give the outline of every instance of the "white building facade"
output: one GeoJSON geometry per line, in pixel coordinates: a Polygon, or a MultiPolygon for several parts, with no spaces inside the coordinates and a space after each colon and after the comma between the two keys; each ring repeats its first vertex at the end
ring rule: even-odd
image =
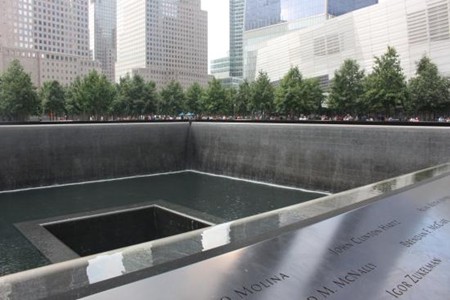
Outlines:
{"type": "Polygon", "coordinates": [[[355,59],[369,74],[372,70],[375,56],[382,56],[386,51],[388,46],[394,47],[399,54],[404,72],[408,78],[414,76],[416,69],[416,64],[424,54],[429,56],[433,62],[437,64],[441,73],[450,77],[450,0],[384,0],[375,5],[340,16],[326,21],[321,24],[290,33],[267,41],[266,45],[255,51],[256,70],[261,70],[267,72],[272,81],[278,81],[285,75],[291,66],[298,66],[305,77],[314,77],[328,81],[332,79],[335,71],[339,68],[345,59],[355,59]]]}
{"type": "Polygon", "coordinates": [[[91,59],[89,52],[88,7],[88,0],[71,1],[67,0],[1,0],[0,5],[0,10],[2,14],[0,21],[0,74],[6,70],[12,60],[18,59],[32,78],[33,82],[36,86],[41,86],[45,81],[56,80],[63,84],[70,84],[77,76],[87,74],[90,70],[99,68],[99,64],[91,59]]]}
{"type": "Polygon", "coordinates": [[[116,81],[127,75],[140,74],[144,79],[154,81],[159,88],[174,80],[178,81],[183,87],[187,87],[196,82],[202,85],[206,85],[208,81],[207,13],[201,10],[200,0],[118,0],[117,7],[117,48],[116,81]]]}

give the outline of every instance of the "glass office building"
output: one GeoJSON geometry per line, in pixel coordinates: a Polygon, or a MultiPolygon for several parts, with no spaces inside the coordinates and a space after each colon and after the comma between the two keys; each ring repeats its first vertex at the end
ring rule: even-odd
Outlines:
{"type": "Polygon", "coordinates": [[[90,48],[93,58],[101,63],[102,69],[102,73],[106,75],[109,80],[114,81],[115,77],[116,45],[116,0],[91,0],[89,4],[89,18],[90,48]]]}
{"type": "Polygon", "coordinates": [[[335,16],[339,16],[359,9],[379,3],[378,2],[378,0],[345,0],[347,1],[339,0],[328,0],[328,7],[327,11],[328,15],[335,16]]]}
{"type": "Polygon", "coordinates": [[[287,22],[319,15],[326,15],[337,16],[365,7],[378,3],[378,0],[321,0],[317,1],[307,0],[247,0],[245,8],[245,30],[250,30],[277,24],[287,22]]]}
{"type": "Polygon", "coordinates": [[[235,77],[242,78],[243,74],[243,45],[244,23],[245,0],[230,0],[230,46],[229,50],[230,56],[230,68],[229,77],[235,77]]]}

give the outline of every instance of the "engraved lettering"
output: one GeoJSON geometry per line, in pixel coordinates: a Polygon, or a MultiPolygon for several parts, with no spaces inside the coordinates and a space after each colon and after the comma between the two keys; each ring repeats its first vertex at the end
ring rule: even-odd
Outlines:
{"type": "Polygon", "coordinates": [[[387,294],[391,295],[392,297],[397,298],[401,297],[422,280],[425,276],[433,271],[438,265],[442,263],[442,260],[438,258],[434,258],[430,261],[413,273],[407,274],[403,278],[407,280],[395,285],[396,287],[385,290],[387,294]]]}
{"type": "Polygon", "coordinates": [[[394,220],[386,224],[379,225],[378,228],[383,229],[381,230],[386,231],[390,229],[391,229],[391,228],[401,224],[398,220],[394,220]]]}
{"type": "Polygon", "coordinates": [[[343,254],[342,253],[354,246],[353,244],[347,243],[346,244],[340,245],[333,248],[334,249],[329,248],[328,250],[334,254],[337,255],[343,254]]]}
{"type": "Polygon", "coordinates": [[[329,288],[324,286],[323,289],[325,290],[322,290],[318,289],[317,292],[326,298],[326,297],[330,296],[330,295],[335,293],[337,291],[332,290],[329,288]]]}
{"type": "Polygon", "coordinates": [[[433,201],[429,203],[422,207],[416,209],[419,210],[417,211],[424,212],[446,201],[450,200],[450,196],[446,196],[446,197],[433,201]]]}
{"type": "Polygon", "coordinates": [[[395,219],[380,225],[359,236],[355,236],[351,237],[345,243],[328,248],[329,252],[335,255],[341,255],[349,250],[354,246],[358,246],[384,233],[401,224],[401,222],[395,219]]]}
{"type": "Polygon", "coordinates": [[[408,248],[412,247],[417,243],[423,239],[427,237],[435,231],[437,231],[450,222],[449,220],[445,219],[441,219],[440,221],[436,221],[432,224],[425,227],[419,232],[413,236],[406,240],[398,242],[402,245],[408,248]]]}
{"type": "Polygon", "coordinates": [[[282,279],[277,276],[273,276],[275,277],[271,277],[270,279],[267,279],[267,281],[271,281],[274,285],[275,282],[282,281],[282,279]]]}
{"type": "Polygon", "coordinates": [[[369,263],[361,267],[356,270],[351,270],[344,275],[339,277],[335,280],[333,282],[337,287],[342,288],[354,282],[360,278],[362,276],[370,272],[376,268],[376,265],[372,264],[373,263],[369,263]]]}
{"type": "Polygon", "coordinates": [[[332,282],[338,286],[338,287],[342,288],[346,286],[348,284],[350,284],[350,282],[345,280],[346,279],[340,278],[337,279],[339,280],[335,280],[332,282]]]}
{"type": "Polygon", "coordinates": [[[251,284],[251,289],[256,292],[258,292],[262,290],[262,287],[258,284],[253,284],[252,286],[251,284]]]}
{"type": "Polygon", "coordinates": [[[246,288],[248,287],[243,287],[243,291],[235,290],[234,291],[241,299],[248,296],[248,295],[252,295],[254,293],[250,290],[246,288]]]}
{"type": "MultiPolygon", "coordinates": [[[[233,289],[234,295],[239,297],[239,299],[243,299],[250,296],[264,291],[264,290],[269,288],[278,283],[290,278],[290,276],[286,274],[282,273],[278,274],[264,279],[256,283],[251,283],[250,285],[244,286],[243,285],[241,289],[233,289]]],[[[225,300],[229,299],[231,300],[231,298],[226,296],[224,297],[220,298],[225,300]]]]}
{"type": "Polygon", "coordinates": [[[322,288],[316,289],[312,294],[314,295],[308,296],[307,300],[321,299],[326,298],[334,294],[338,293],[339,290],[347,287],[355,282],[359,280],[366,274],[372,271],[378,267],[372,263],[368,263],[358,268],[350,270],[344,274],[341,274],[336,278],[331,281],[331,284],[322,286],[322,288]],[[338,289],[333,289],[333,284],[335,288],[340,288],[338,289]]]}

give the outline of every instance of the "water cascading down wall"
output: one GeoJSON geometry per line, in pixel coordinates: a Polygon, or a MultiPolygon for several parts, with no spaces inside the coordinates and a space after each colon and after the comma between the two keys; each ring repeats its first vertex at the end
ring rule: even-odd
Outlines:
{"type": "Polygon", "coordinates": [[[1,145],[0,150],[0,190],[10,190],[33,187],[186,170],[193,170],[310,189],[337,192],[450,161],[450,127],[369,126],[357,125],[232,123],[175,122],[170,123],[20,125],[0,126],[1,145]]]}

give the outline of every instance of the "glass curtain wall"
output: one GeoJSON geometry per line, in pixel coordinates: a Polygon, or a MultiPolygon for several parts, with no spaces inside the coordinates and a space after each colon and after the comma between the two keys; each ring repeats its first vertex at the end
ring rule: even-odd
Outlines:
{"type": "Polygon", "coordinates": [[[362,8],[379,3],[378,2],[378,0],[344,0],[346,1],[340,0],[328,0],[328,14],[333,16],[337,16],[345,14],[361,8],[362,8]]]}
{"type": "Polygon", "coordinates": [[[311,0],[247,0],[245,10],[245,30],[250,30],[290,21],[312,16],[323,14],[326,14],[326,0],[313,1],[311,0]]]}
{"type": "Polygon", "coordinates": [[[323,15],[328,14],[333,16],[337,16],[365,7],[378,3],[378,0],[246,0],[245,13],[245,30],[250,30],[268,26],[281,23],[319,15],[323,15]]]}

